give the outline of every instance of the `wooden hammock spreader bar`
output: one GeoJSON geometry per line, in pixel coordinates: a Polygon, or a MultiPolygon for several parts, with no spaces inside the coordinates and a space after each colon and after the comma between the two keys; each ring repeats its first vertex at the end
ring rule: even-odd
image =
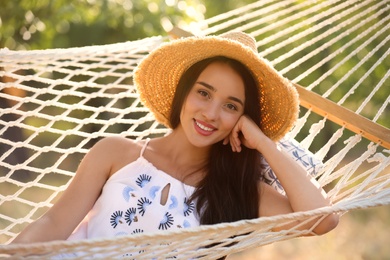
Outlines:
{"type": "Polygon", "coordinates": [[[298,84],[294,84],[298,91],[300,100],[300,105],[320,115],[325,117],[329,120],[346,128],[353,132],[361,135],[369,140],[379,144],[385,148],[390,149],[390,129],[387,128],[375,123],[368,119],[348,109],[338,105],[332,101],[331,101],[312,91],[306,89],[298,84]]]}
{"type": "MultiPolygon", "coordinates": [[[[369,140],[379,144],[385,148],[390,149],[390,129],[382,126],[358,114],[331,101],[312,91],[306,89],[298,84],[294,84],[298,91],[300,100],[300,105],[320,115],[325,117],[329,120],[348,129],[353,132],[361,135],[369,140]]],[[[193,36],[193,34],[175,26],[168,34],[173,38],[177,38],[193,36]]]]}

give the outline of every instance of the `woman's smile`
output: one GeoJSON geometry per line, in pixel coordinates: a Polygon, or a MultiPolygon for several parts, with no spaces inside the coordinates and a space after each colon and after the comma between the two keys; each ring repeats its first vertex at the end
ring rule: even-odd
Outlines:
{"type": "Polygon", "coordinates": [[[216,128],[211,125],[201,121],[194,119],[194,124],[196,131],[202,135],[208,136],[212,134],[213,132],[217,130],[217,128],[216,128]]]}

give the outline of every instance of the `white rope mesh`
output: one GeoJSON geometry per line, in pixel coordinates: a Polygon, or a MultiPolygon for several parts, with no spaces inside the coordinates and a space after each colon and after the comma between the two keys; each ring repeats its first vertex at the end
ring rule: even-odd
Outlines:
{"type": "MultiPolygon", "coordinates": [[[[44,213],[66,188],[82,157],[99,138],[112,135],[119,135],[135,139],[164,135],[168,130],[155,122],[152,115],[141,104],[132,82],[132,73],[139,60],[166,39],[160,36],[136,41],[108,45],[77,48],[31,51],[12,51],[4,49],[0,51],[0,78],[0,150],[0,243],[5,244],[12,240],[23,228],[44,213]]],[[[267,0],[254,3],[201,22],[197,34],[218,34],[228,30],[241,29],[256,36],[260,54],[272,62],[278,70],[293,81],[379,124],[389,127],[390,76],[389,47],[390,23],[390,0],[372,1],[319,1],[267,0]]],[[[311,211],[202,227],[177,231],[74,242],[61,241],[28,245],[0,245],[0,254],[15,254],[20,256],[45,254],[51,256],[81,252],[79,256],[103,256],[107,258],[124,255],[130,252],[139,252],[137,259],[163,258],[167,257],[213,259],[236,252],[302,235],[311,231],[299,231],[295,228],[279,232],[271,232],[273,228],[298,219],[308,221],[316,216],[337,212],[343,213],[355,209],[390,204],[390,152],[379,144],[373,143],[317,114],[302,108],[300,118],[290,135],[325,162],[317,180],[329,191],[334,206],[311,211]]]]}

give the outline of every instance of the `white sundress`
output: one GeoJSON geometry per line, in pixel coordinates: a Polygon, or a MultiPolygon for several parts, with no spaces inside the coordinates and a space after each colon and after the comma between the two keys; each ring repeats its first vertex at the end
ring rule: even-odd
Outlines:
{"type": "Polygon", "coordinates": [[[160,230],[171,230],[199,226],[199,219],[195,209],[195,202],[189,202],[189,198],[193,193],[195,188],[185,184],[174,178],[168,174],[158,169],[151,163],[142,156],[148,144],[148,139],[141,151],[138,159],[130,163],[111,176],[104,186],[100,196],[91,210],[83,221],[79,225],[68,239],[69,240],[112,237],[147,232],[154,232],[160,230]],[[169,184],[168,199],[164,205],[161,204],[161,191],[169,184]]]}

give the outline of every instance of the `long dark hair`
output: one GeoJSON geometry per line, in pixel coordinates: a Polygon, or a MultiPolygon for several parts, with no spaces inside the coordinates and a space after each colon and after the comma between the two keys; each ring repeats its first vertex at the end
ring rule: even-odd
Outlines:
{"type": "MultiPolygon", "coordinates": [[[[192,200],[196,201],[196,207],[200,217],[200,224],[213,224],[225,222],[231,222],[243,219],[250,219],[258,217],[259,201],[259,192],[258,187],[259,173],[259,153],[255,150],[249,149],[243,146],[241,153],[236,153],[232,152],[230,145],[223,145],[221,141],[212,146],[208,163],[206,166],[206,175],[200,183],[191,198],[192,200]]],[[[250,71],[242,64],[235,60],[220,56],[201,60],[189,68],[182,76],[178,84],[173,101],[170,119],[171,126],[174,130],[180,123],[180,115],[183,104],[190,90],[191,90],[202,71],[210,64],[216,62],[220,62],[228,65],[242,77],[245,87],[245,98],[244,113],[251,118],[259,125],[260,121],[260,108],[259,101],[260,99],[256,84],[250,71]]]]}

